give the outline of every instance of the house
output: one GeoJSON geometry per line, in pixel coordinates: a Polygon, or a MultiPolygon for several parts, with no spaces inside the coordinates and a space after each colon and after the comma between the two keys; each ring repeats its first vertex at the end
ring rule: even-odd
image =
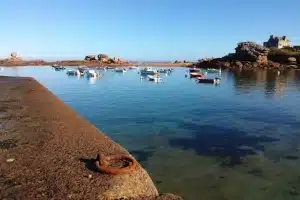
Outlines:
{"type": "Polygon", "coordinates": [[[271,35],[268,41],[263,43],[264,46],[268,48],[276,48],[280,49],[286,47],[291,47],[290,39],[289,41],[286,36],[279,37],[272,35],[271,35]]]}

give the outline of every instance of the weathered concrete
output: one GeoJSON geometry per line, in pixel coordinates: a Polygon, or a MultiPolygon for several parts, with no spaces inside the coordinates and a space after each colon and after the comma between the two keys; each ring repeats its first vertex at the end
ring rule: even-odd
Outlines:
{"type": "Polygon", "coordinates": [[[158,192],[146,171],[138,164],[137,170],[133,173],[121,175],[107,175],[94,171],[92,165],[92,159],[96,157],[98,152],[108,155],[124,153],[129,154],[126,150],[99,131],[87,121],[78,115],[38,82],[31,78],[0,77],[0,192],[0,199],[117,199],[121,198],[134,199],[154,199],[158,196],[158,192]]]}

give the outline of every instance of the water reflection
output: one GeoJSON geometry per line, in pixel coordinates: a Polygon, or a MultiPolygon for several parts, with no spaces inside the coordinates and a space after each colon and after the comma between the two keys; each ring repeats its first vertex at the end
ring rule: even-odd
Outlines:
{"type": "Polygon", "coordinates": [[[191,148],[195,150],[197,154],[206,156],[210,156],[224,158],[226,159],[226,161],[222,161],[221,165],[232,166],[238,165],[242,163],[241,158],[248,155],[254,155],[261,151],[264,151],[263,143],[272,142],[279,140],[278,139],[266,136],[258,135],[250,135],[246,132],[236,129],[232,129],[220,128],[216,126],[200,125],[195,123],[185,122],[182,121],[178,126],[187,130],[194,137],[190,138],[170,138],[169,142],[171,146],[179,147],[185,149],[189,149],[191,148]]]}
{"type": "Polygon", "coordinates": [[[266,98],[272,98],[276,95],[283,95],[286,89],[289,82],[293,82],[299,85],[300,81],[300,72],[293,70],[283,71],[279,73],[273,70],[266,70],[256,69],[258,70],[244,71],[238,70],[229,72],[229,76],[233,78],[234,86],[235,90],[240,93],[249,93],[257,91],[264,91],[266,98]]]}
{"type": "Polygon", "coordinates": [[[94,85],[95,84],[97,79],[99,78],[95,77],[87,77],[88,81],[90,85],[94,85]]]}

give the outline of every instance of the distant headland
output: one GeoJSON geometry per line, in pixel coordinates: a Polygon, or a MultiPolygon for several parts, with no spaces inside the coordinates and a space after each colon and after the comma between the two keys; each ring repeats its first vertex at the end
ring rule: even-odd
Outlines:
{"type": "Polygon", "coordinates": [[[70,60],[54,61],[48,62],[50,61],[40,60],[25,60],[18,56],[16,52],[13,52],[8,58],[1,60],[0,61],[0,66],[50,66],[56,64],[62,66],[76,66],[85,65],[90,67],[109,66],[124,66],[141,65],[164,66],[187,66],[192,64],[192,62],[189,62],[185,60],[184,61],[180,61],[176,60],[175,62],[169,61],[171,62],[155,61],[145,61],[141,62],[137,61],[129,61],[122,59],[118,57],[110,57],[110,56],[106,54],[90,55],[85,56],[83,60],[70,60]]]}
{"type": "Polygon", "coordinates": [[[229,54],[219,58],[207,58],[199,59],[198,62],[192,62],[184,60],[178,60],[166,62],[151,62],[147,61],[143,62],[131,61],[127,61],[118,57],[112,57],[106,54],[87,55],[81,60],[66,60],[51,62],[43,60],[24,60],[14,52],[6,59],[0,60],[0,66],[50,66],[55,64],[63,66],[76,66],[85,65],[90,67],[109,66],[125,66],[140,65],[186,67],[213,68],[246,69],[262,68],[283,70],[286,69],[300,69],[300,46],[292,46],[290,40],[285,36],[282,37],[271,35],[267,41],[263,43],[263,45],[248,41],[238,43],[234,53],[229,53],[229,54]]]}

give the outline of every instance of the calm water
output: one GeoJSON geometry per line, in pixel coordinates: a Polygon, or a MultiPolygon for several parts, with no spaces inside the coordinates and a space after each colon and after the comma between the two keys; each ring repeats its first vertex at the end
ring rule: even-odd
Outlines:
{"type": "Polygon", "coordinates": [[[34,77],[80,114],[113,139],[128,149],[141,163],[148,170],[160,192],[170,192],[181,195],[190,200],[198,199],[211,200],[265,200],[300,199],[300,76],[300,72],[294,71],[278,75],[274,72],[260,71],[248,73],[243,72],[237,73],[223,71],[221,75],[222,81],[219,86],[198,84],[185,76],[187,68],[175,68],[175,72],[169,76],[163,76],[163,83],[152,83],[145,80],[140,80],[139,74],[134,70],[122,74],[118,74],[111,71],[103,72],[103,77],[97,80],[90,80],[86,78],[68,77],[65,72],[56,72],[50,67],[33,68],[29,67],[9,68],[0,71],[0,75],[29,76],[34,77]]]}

